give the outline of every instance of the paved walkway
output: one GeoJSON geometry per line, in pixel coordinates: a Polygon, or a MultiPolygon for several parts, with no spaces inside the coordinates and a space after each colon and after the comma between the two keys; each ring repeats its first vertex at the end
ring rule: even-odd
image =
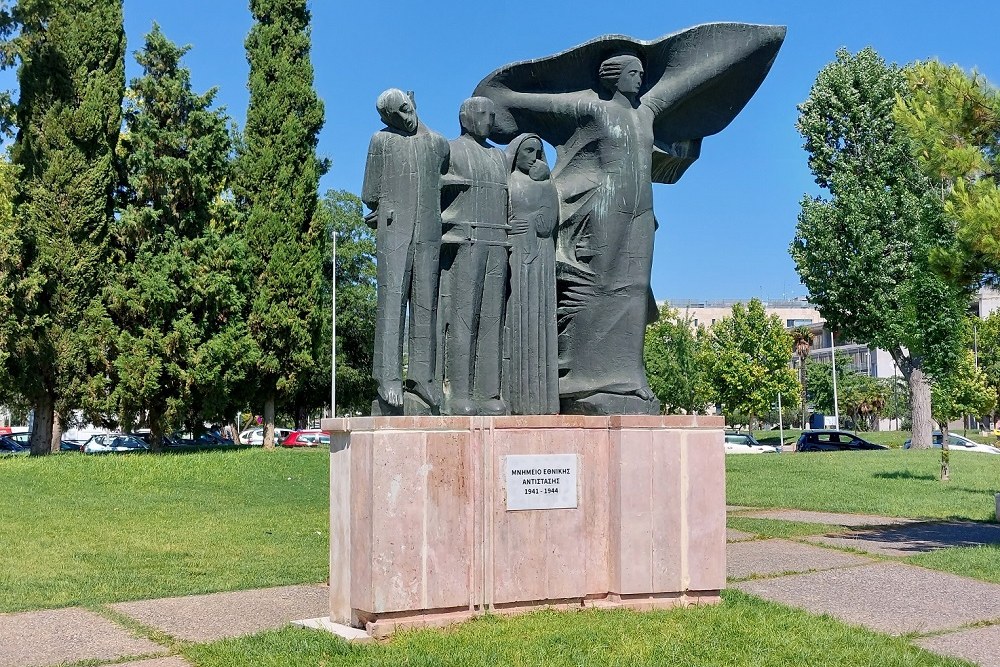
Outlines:
{"type": "Polygon", "coordinates": [[[0,615],[0,667],[46,667],[83,661],[113,663],[115,667],[191,667],[170,645],[172,641],[207,642],[282,627],[296,620],[329,614],[329,594],[326,585],[308,586],[293,586],[115,604],[101,608],[108,616],[82,609],[73,608],[0,615]],[[144,629],[137,632],[109,619],[128,618],[127,625],[144,629]],[[150,640],[150,635],[164,642],[150,640]],[[131,657],[131,662],[118,662],[131,657]]]}
{"type": "MultiPolygon", "coordinates": [[[[917,522],[885,517],[730,507],[742,516],[856,527],[853,532],[791,539],[762,539],[748,532],[728,531],[728,573],[731,587],[816,614],[825,614],[884,633],[905,635],[916,645],[939,654],[962,658],[986,667],[1000,667],[1000,586],[902,563],[898,557],[947,547],[1000,544],[1000,525],[965,522],[917,522]]],[[[282,627],[294,621],[324,616],[329,608],[327,586],[294,586],[113,604],[93,611],[73,608],[0,615],[0,667],[48,667],[77,662],[118,667],[190,667],[176,649],[176,642],[206,642],[282,627]]]]}
{"type": "Polygon", "coordinates": [[[965,659],[985,667],[1000,667],[1000,585],[902,563],[898,558],[948,547],[969,547],[1000,544],[1000,525],[969,522],[923,522],[887,517],[777,510],[759,511],[739,507],[740,516],[856,527],[852,532],[793,539],[755,539],[743,532],[731,537],[728,547],[728,573],[731,587],[773,601],[818,614],[829,614],[847,623],[890,634],[907,635],[914,644],[938,654],[965,659]]]}

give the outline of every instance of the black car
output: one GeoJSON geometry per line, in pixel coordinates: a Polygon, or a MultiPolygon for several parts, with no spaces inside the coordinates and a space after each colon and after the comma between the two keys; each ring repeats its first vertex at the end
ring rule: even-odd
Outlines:
{"type": "Polygon", "coordinates": [[[14,454],[25,453],[31,450],[28,447],[24,446],[8,435],[0,435],[0,454],[14,454]]]}
{"type": "Polygon", "coordinates": [[[804,431],[800,436],[796,444],[796,452],[836,451],[877,450],[885,450],[889,448],[887,447],[869,442],[849,432],[830,430],[804,431]]]}

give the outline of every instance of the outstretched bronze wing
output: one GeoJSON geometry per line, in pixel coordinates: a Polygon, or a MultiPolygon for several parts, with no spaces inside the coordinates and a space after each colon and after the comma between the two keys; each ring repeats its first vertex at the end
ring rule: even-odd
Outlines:
{"type": "Polygon", "coordinates": [[[598,91],[597,73],[600,63],[611,56],[629,53],[641,58],[645,71],[640,100],[655,112],[654,131],[653,182],[674,183],[700,154],[701,139],[723,130],[749,101],[769,71],[785,36],[785,27],[734,23],[703,24],[647,42],[615,34],[598,38],[552,56],[505,65],[480,81],[473,94],[492,98],[497,106],[497,122],[491,138],[504,144],[521,132],[535,132],[557,147],[565,145],[579,128],[564,118],[580,94],[598,91]]]}

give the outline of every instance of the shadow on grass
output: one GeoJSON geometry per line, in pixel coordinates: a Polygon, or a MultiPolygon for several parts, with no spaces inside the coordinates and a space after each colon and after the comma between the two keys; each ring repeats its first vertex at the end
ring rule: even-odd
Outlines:
{"type": "Polygon", "coordinates": [[[880,479],[906,479],[932,481],[937,481],[939,478],[931,474],[918,474],[908,471],[896,471],[892,472],[884,472],[874,473],[872,477],[880,479]]]}

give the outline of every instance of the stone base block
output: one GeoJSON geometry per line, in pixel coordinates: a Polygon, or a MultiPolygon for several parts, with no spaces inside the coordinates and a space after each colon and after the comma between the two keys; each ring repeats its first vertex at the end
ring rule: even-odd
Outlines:
{"type": "Polygon", "coordinates": [[[659,400],[655,398],[645,399],[632,395],[626,395],[603,393],[599,393],[582,398],[565,398],[560,400],[560,413],[566,415],[594,415],[598,416],[611,415],[659,415],[661,407],[659,400]]]}
{"type": "Polygon", "coordinates": [[[602,417],[561,415],[520,417],[409,417],[324,420],[323,428],[331,432],[331,618],[381,636],[397,628],[449,624],[484,613],[515,613],[541,608],[579,609],[598,606],[653,609],[718,601],[726,577],[723,424],[721,418],[694,416],[624,416],[602,417]],[[575,508],[508,510],[507,456],[568,455],[576,462],[575,508]]]}

